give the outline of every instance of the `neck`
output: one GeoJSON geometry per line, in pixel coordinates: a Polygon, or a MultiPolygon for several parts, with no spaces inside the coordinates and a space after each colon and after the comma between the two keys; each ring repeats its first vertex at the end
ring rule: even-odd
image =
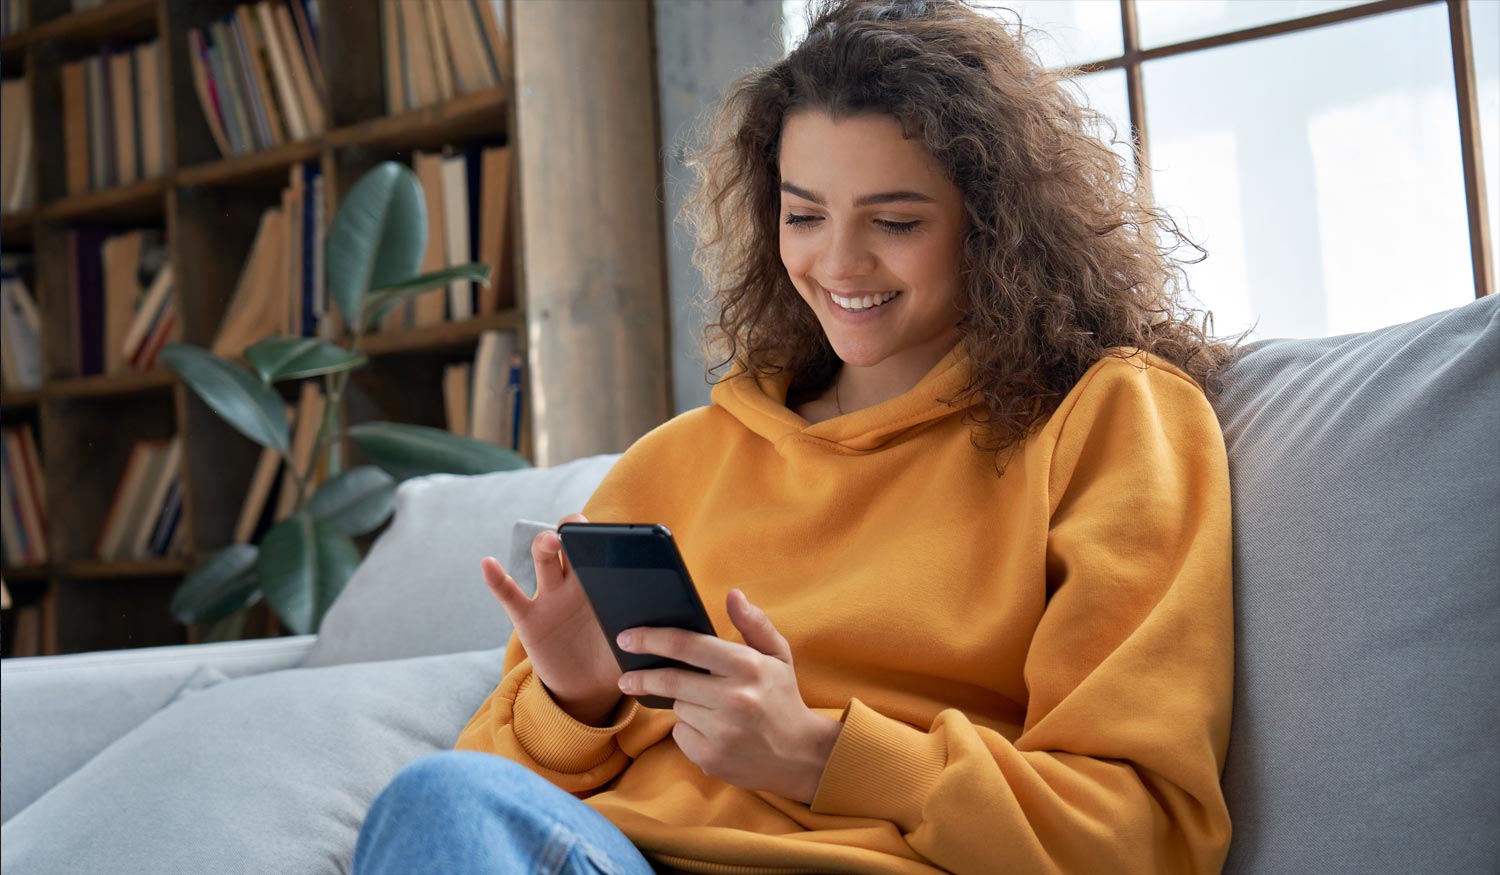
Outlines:
{"type": "Polygon", "coordinates": [[[936,342],[906,351],[869,366],[858,366],[846,362],[834,378],[833,394],[838,410],[844,414],[876,405],[897,397],[911,390],[959,342],[957,335],[940,337],[936,342]]]}

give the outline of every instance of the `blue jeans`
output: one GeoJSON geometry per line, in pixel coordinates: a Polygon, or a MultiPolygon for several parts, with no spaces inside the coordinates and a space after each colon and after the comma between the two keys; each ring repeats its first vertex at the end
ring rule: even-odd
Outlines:
{"type": "Polygon", "coordinates": [[[541,875],[653,875],[653,868],[620,829],[578,799],[515,762],[499,756],[472,751],[443,751],[419,758],[405,766],[375,799],[360,829],[353,860],[353,875],[414,875],[418,873],[537,873],[541,875]]]}

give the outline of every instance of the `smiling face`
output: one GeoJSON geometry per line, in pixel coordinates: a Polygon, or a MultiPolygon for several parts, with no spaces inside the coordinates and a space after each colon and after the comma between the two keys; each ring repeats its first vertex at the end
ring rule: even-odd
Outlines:
{"type": "Polygon", "coordinates": [[[836,354],[855,372],[851,377],[906,389],[913,385],[958,341],[960,247],[964,226],[962,194],[923,145],[903,137],[900,124],[891,117],[875,114],[838,119],[819,111],[800,111],[786,118],[778,159],[782,183],[779,245],[782,261],[797,291],[817,317],[836,354]]]}

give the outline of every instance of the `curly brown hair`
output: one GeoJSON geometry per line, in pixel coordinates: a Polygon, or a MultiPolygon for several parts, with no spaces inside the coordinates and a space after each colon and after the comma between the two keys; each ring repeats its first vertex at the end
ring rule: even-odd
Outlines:
{"type": "Polygon", "coordinates": [[[709,373],[734,363],[762,375],[792,370],[792,393],[804,396],[827,388],[841,364],[811,310],[798,295],[779,257],[779,144],[784,122],[793,111],[820,111],[837,118],[874,113],[892,117],[934,156],[963,195],[967,221],[962,244],[961,336],[974,365],[972,381],[952,400],[967,409],[976,447],[998,452],[1018,445],[1049,416],[1088,368],[1107,355],[1129,358],[1145,351],[1185,369],[1212,399],[1220,390],[1216,376],[1233,356],[1233,346],[1211,338],[1212,315],[1205,312],[1199,327],[1180,297],[1188,282],[1180,264],[1195,263],[1207,254],[1154,205],[1141,179],[1090,129],[1116,131],[1108,118],[1082,104],[1064,84],[1073,71],[1047,71],[1025,43],[1019,25],[982,13],[964,0],[817,0],[806,37],[785,59],[742,76],[729,88],[691,161],[699,182],[683,210],[698,244],[694,260],[713,290],[704,342],[711,356],[722,359],[709,373]],[[1199,252],[1199,259],[1179,261],[1172,254],[1183,243],[1199,252]],[[1158,230],[1175,242],[1159,246],[1158,230]]]}

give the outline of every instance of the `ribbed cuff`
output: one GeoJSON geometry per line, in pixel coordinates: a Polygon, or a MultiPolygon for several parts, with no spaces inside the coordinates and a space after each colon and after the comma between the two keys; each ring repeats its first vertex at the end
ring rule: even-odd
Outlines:
{"type": "Polygon", "coordinates": [[[814,813],[883,819],[897,824],[905,833],[913,832],[921,822],[923,805],[946,765],[947,755],[940,738],[880,714],[856,699],[851,699],[840,720],[844,723],[810,806],[814,813]]]}
{"type": "Polygon", "coordinates": [[[513,709],[513,727],[518,743],[535,762],[544,768],[561,773],[574,774],[585,772],[601,764],[611,756],[616,746],[615,737],[633,718],[640,704],[632,697],[625,696],[615,712],[615,719],[610,726],[596,727],[578,721],[561,708],[533,671],[520,682],[513,709]]]}

